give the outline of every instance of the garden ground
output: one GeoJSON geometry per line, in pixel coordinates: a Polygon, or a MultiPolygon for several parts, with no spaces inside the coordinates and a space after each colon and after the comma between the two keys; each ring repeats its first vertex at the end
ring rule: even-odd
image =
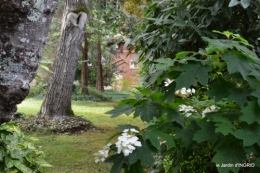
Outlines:
{"type": "MultiPolygon", "coordinates": [[[[94,153],[101,149],[105,145],[106,141],[109,137],[117,132],[116,127],[119,124],[133,124],[137,125],[142,128],[146,126],[140,119],[135,118],[134,120],[132,116],[121,116],[117,118],[110,118],[110,115],[104,114],[106,112],[112,109],[118,102],[88,102],[84,101],[76,102],[74,101],[72,106],[75,114],[86,118],[92,122],[96,128],[89,131],[78,134],[69,135],[64,134],[60,135],[49,133],[41,134],[43,133],[37,133],[27,134],[30,136],[37,137],[39,140],[35,142],[35,146],[41,146],[43,151],[45,152],[45,160],[49,162],[53,167],[51,168],[45,168],[43,172],[46,173],[107,173],[109,172],[109,165],[105,163],[95,163],[94,158],[94,153]]],[[[26,116],[35,115],[39,112],[42,100],[38,99],[27,99],[22,102],[18,107],[18,111],[24,113],[26,116]]]]}

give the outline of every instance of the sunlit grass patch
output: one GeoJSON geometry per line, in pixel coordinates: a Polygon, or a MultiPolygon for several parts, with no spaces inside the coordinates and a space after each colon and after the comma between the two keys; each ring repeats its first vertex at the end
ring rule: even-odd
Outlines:
{"type": "MultiPolygon", "coordinates": [[[[92,131],[82,132],[84,133],[73,135],[60,135],[48,133],[44,135],[40,133],[27,134],[36,137],[39,139],[35,144],[42,147],[42,149],[46,155],[45,160],[49,162],[54,167],[43,169],[44,173],[108,173],[110,169],[109,165],[105,163],[95,163],[94,153],[98,152],[98,150],[102,149],[106,142],[109,137],[118,132],[115,127],[119,124],[134,124],[143,128],[147,125],[138,118],[133,119],[132,115],[130,116],[123,115],[116,118],[110,118],[110,115],[105,114],[106,111],[112,110],[115,105],[117,105],[117,102],[100,102],[72,101],[72,107],[75,114],[83,117],[91,121],[96,128],[92,131]]],[[[22,102],[18,107],[18,112],[22,112],[27,116],[32,115],[36,115],[40,110],[42,100],[36,99],[27,99],[22,102]]]]}

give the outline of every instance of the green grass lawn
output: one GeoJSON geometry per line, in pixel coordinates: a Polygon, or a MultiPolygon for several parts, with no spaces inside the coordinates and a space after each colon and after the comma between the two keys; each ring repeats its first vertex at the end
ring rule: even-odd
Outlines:
{"type": "MultiPolygon", "coordinates": [[[[52,168],[43,169],[45,173],[97,173],[95,172],[104,173],[108,173],[110,165],[103,163],[95,163],[93,154],[99,150],[104,146],[107,139],[112,135],[117,132],[115,128],[116,128],[117,124],[134,124],[142,128],[146,126],[140,119],[135,119],[131,116],[121,116],[117,118],[110,118],[110,116],[105,114],[104,113],[112,109],[118,103],[114,102],[73,102],[73,110],[75,114],[86,118],[92,122],[98,129],[96,130],[85,132],[81,134],[69,135],[42,134],[38,133],[28,134],[39,139],[35,144],[35,145],[41,146],[46,155],[45,159],[54,167],[52,168]]],[[[26,114],[24,115],[35,115],[39,112],[42,100],[36,99],[27,99],[21,103],[18,107],[18,111],[26,114]]]]}

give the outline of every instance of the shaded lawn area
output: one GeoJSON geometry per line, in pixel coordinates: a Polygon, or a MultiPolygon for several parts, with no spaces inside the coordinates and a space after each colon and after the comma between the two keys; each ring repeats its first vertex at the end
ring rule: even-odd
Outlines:
{"type": "MultiPolygon", "coordinates": [[[[103,163],[94,163],[94,154],[104,146],[106,141],[109,137],[117,132],[116,128],[117,124],[134,124],[142,128],[146,126],[140,119],[133,119],[132,116],[121,116],[117,118],[110,118],[110,115],[103,114],[112,109],[118,103],[114,102],[84,102],[82,101],[78,102],[72,101],[74,113],[88,119],[98,128],[97,130],[85,132],[81,134],[68,135],[46,134],[34,133],[29,135],[36,137],[39,139],[34,145],[41,146],[46,155],[45,159],[54,167],[52,168],[45,168],[44,171],[46,173],[94,173],[98,172],[103,173],[108,173],[110,165],[103,163]]],[[[18,111],[26,114],[27,115],[35,115],[39,112],[42,100],[36,99],[28,99],[24,101],[18,107],[18,111]]]]}

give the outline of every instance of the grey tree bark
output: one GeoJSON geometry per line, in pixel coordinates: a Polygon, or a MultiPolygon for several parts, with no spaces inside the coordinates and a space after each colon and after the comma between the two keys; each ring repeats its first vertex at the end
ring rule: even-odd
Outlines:
{"type": "Polygon", "coordinates": [[[47,39],[50,23],[58,4],[58,0],[0,0],[0,124],[6,122],[10,121],[17,109],[16,105],[23,101],[28,94],[30,88],[29,84],[32,80],[35,77],[39,62],[42,56],[43,49],[47,39]]]}
{"type": "Polygon", "coordinates": [[[72,115],[74,114],[71,107],[71,98],[73,86],[74,79],[78,61],[79,54],[82,42],[84,38],[85,26],[87,19],[87,14],[81,9],[87,8],[87,0],[66,0],[66,2],[63,14],[63,21],[61,29],[61,36],[58,49],[52,71],[54,72],[49,82],[48,88],[41,108],[40,115],[43,116],[48,116],[52,117],[56,115],[72,115]]]}

